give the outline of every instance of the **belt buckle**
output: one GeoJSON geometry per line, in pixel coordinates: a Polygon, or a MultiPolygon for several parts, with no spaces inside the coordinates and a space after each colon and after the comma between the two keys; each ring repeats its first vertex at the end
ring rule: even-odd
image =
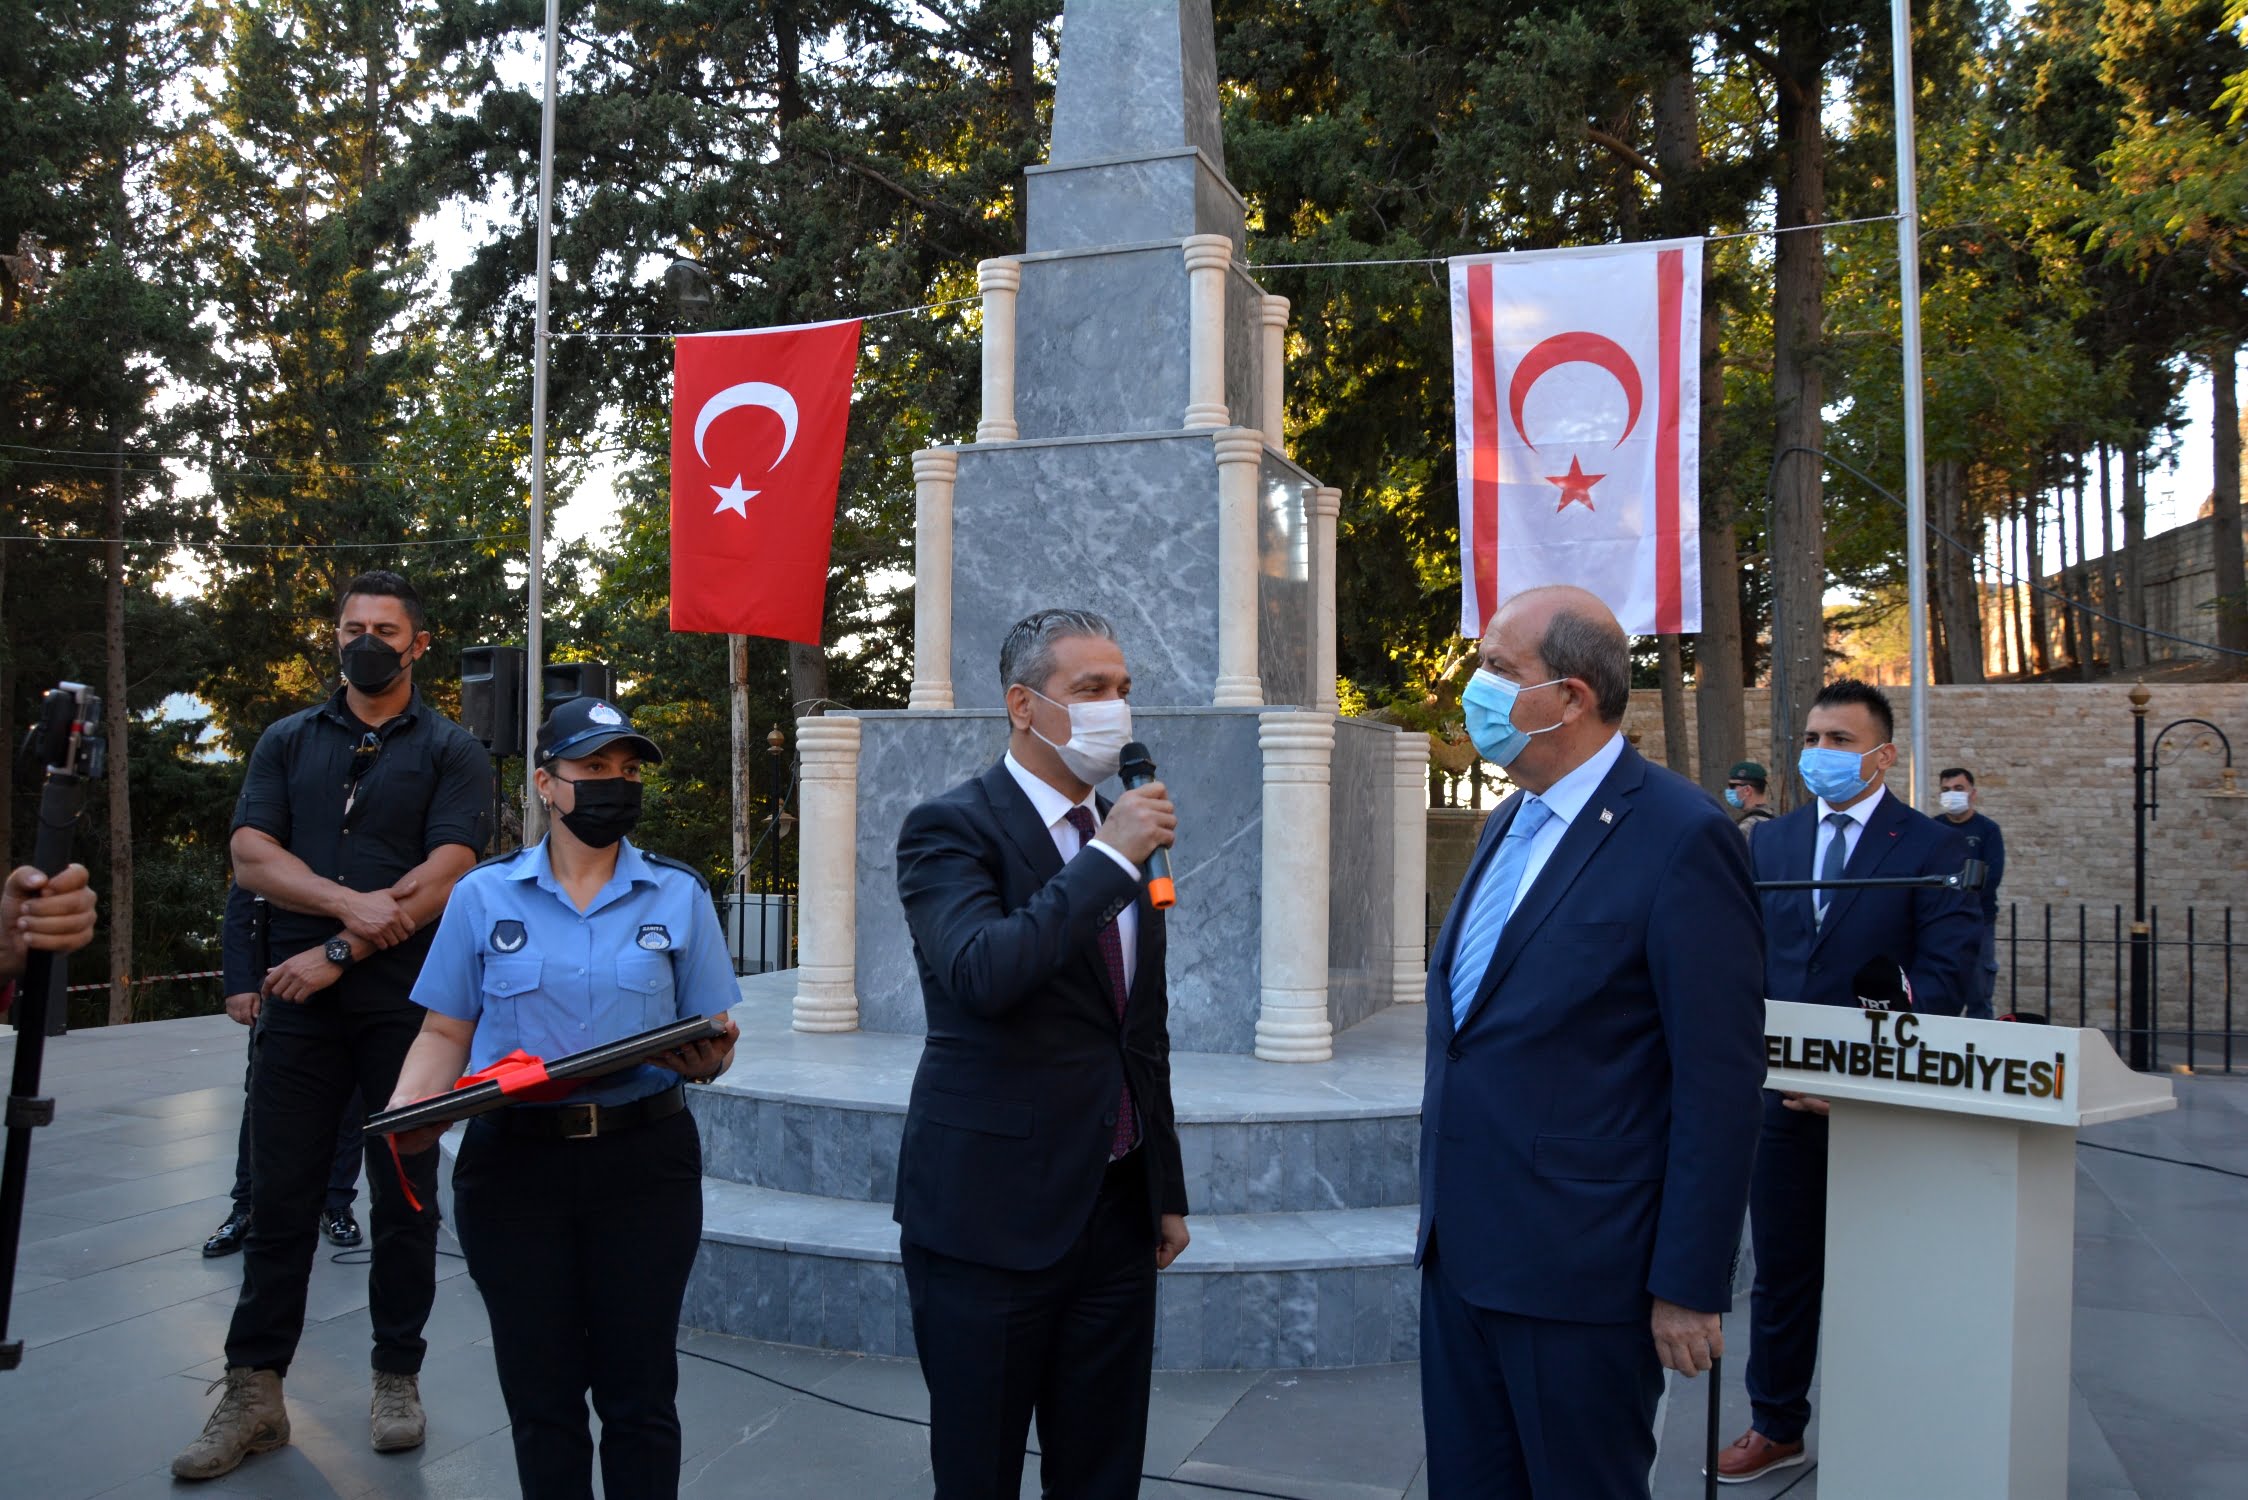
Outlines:
{"type": "Polygon", "coordinates": [[[580,1104],[566,1104],[561,1106],[562,1139],[593,1139],[600,1134],[600,1106],[590,1103],[580,1104]]]}

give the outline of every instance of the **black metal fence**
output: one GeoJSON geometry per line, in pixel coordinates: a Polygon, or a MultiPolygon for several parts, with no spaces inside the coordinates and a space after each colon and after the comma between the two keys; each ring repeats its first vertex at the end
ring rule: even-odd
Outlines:
{"type": "Polygon", "coordinates": [[[746,875],[720,886],[718,897],[720,924],[738,977],[797,967],[797,893],[769,889],[770,881],[746,875]]]}
{"type": "MultiPolygon", "coordinates": [[[[2030,906],[2011,902],[1998,927],[1999,1011],[2040,1013],[2053,1023],[2100,1029],[2108,1034],[2120,1054],[2130,1056],[2130,922],[2122,905],[2030,906]]],[[[2149,1068],[2184,1067],[2222,1073],[2248,1072],[2248,1007],[2236,1007],[2237,934],[2233,907],[2185,907],[2182,913],[2149,908],[2152,957],[2144,1035],[2149,1068]]]]}

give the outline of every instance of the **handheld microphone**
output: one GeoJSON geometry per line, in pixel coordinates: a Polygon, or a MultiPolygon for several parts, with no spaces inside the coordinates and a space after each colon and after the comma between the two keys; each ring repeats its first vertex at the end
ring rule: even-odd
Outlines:
{"type": "Polygon", "coordinates": [[[1853,975],[1852,992],[1859,1004],[1867,1010],[1905,1012],[1914,1010],[1910,984],[1901,967],[1892,959],[1884,955],[1871,958],[1853,975]]]}
{"type": "MultiPolygon", "coordinates": [[[[1172,877],[1168,848],[1157,847],[1146,861],[1149,897],[1152,905],[1159,910],[1171,908],[1177,901],[1172,877]]],[[[1122,748],[1118,775],[1125,789],[1129,790],[1155,780],[1156,767],[1146,746],[1139,741],[1131,741],[1122,748]]]]}

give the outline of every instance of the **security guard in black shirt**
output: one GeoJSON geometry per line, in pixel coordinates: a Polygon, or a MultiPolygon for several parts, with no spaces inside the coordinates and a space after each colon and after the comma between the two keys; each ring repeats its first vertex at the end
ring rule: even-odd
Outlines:
{"type": "MultiPolygon", "coordinates": [[[[226,1341],[225,1393],[200,1436],[173,1461],[177,1477],[202,1480],[230,1472],[247,1455],[284,1446],[290,1433],[281,1385],[300,1338],[336,1119],[355,1087],[369,1101],[389,1098],[423,1016],[408,996],[454,882],[474,864],[487,838],[491,792],[490,761],[478,742],[420,700],[411,671],[431,643],[422,604],[410,583],[392,572],[367,572],[345,587],[336,630],[344,685],[326,701],[271,725],[251,754],[229,847],[239,882],[272,907],[258,1064],[251,1084],[253,1211],[240,1297],[226,1341]]],[[[416,1381],[425,1347],[421,1331],[435,1296],[435,1151],[404,1159],[418,1209],[406,1198],[386,1140],[374,1139],[367,1177],[371,1202],[372,1444],[380,1452],[419,1447],[426,1427],[416,1381]]]]}

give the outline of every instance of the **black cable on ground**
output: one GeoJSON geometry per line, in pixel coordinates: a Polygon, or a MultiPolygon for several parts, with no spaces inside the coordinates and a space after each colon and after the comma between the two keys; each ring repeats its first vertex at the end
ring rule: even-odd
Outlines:
{"type": "MultiPolygon", "coordinates": [[[[675,1350],[678,1354],[735,1371],[797,1395],[849,1412],[925,1429],[931,1425],[927,1420],[885,1411],[842,1400],[716,1356],[682,1347],[675,1350]]],[[[1296,1500],[1286,1494],[1144,1472],[1139,1476],[1144,1480],[1215,1492],[1254,1497],[1258,1500],[1296,1500]]]]}
{"type": "Polygon", "coordinates": [[[1805,1467],[1804,1471],[1784,1488],[1773,1495],[1770,1500],[1778,1500],[1791,1493],[1818,1470],[1818,1462],[1814,1460],[1805,1467]]]}
{"type": "Polygon", "coordinates": [[[2103,1151],[2150,1161],[2202,1170],[2248,1181],[2248,1173],[2204,1163],[2112,1146],[2094,1142],[2079,1140],[2078,1145],[2083,1148],[2103,1151]]]}

